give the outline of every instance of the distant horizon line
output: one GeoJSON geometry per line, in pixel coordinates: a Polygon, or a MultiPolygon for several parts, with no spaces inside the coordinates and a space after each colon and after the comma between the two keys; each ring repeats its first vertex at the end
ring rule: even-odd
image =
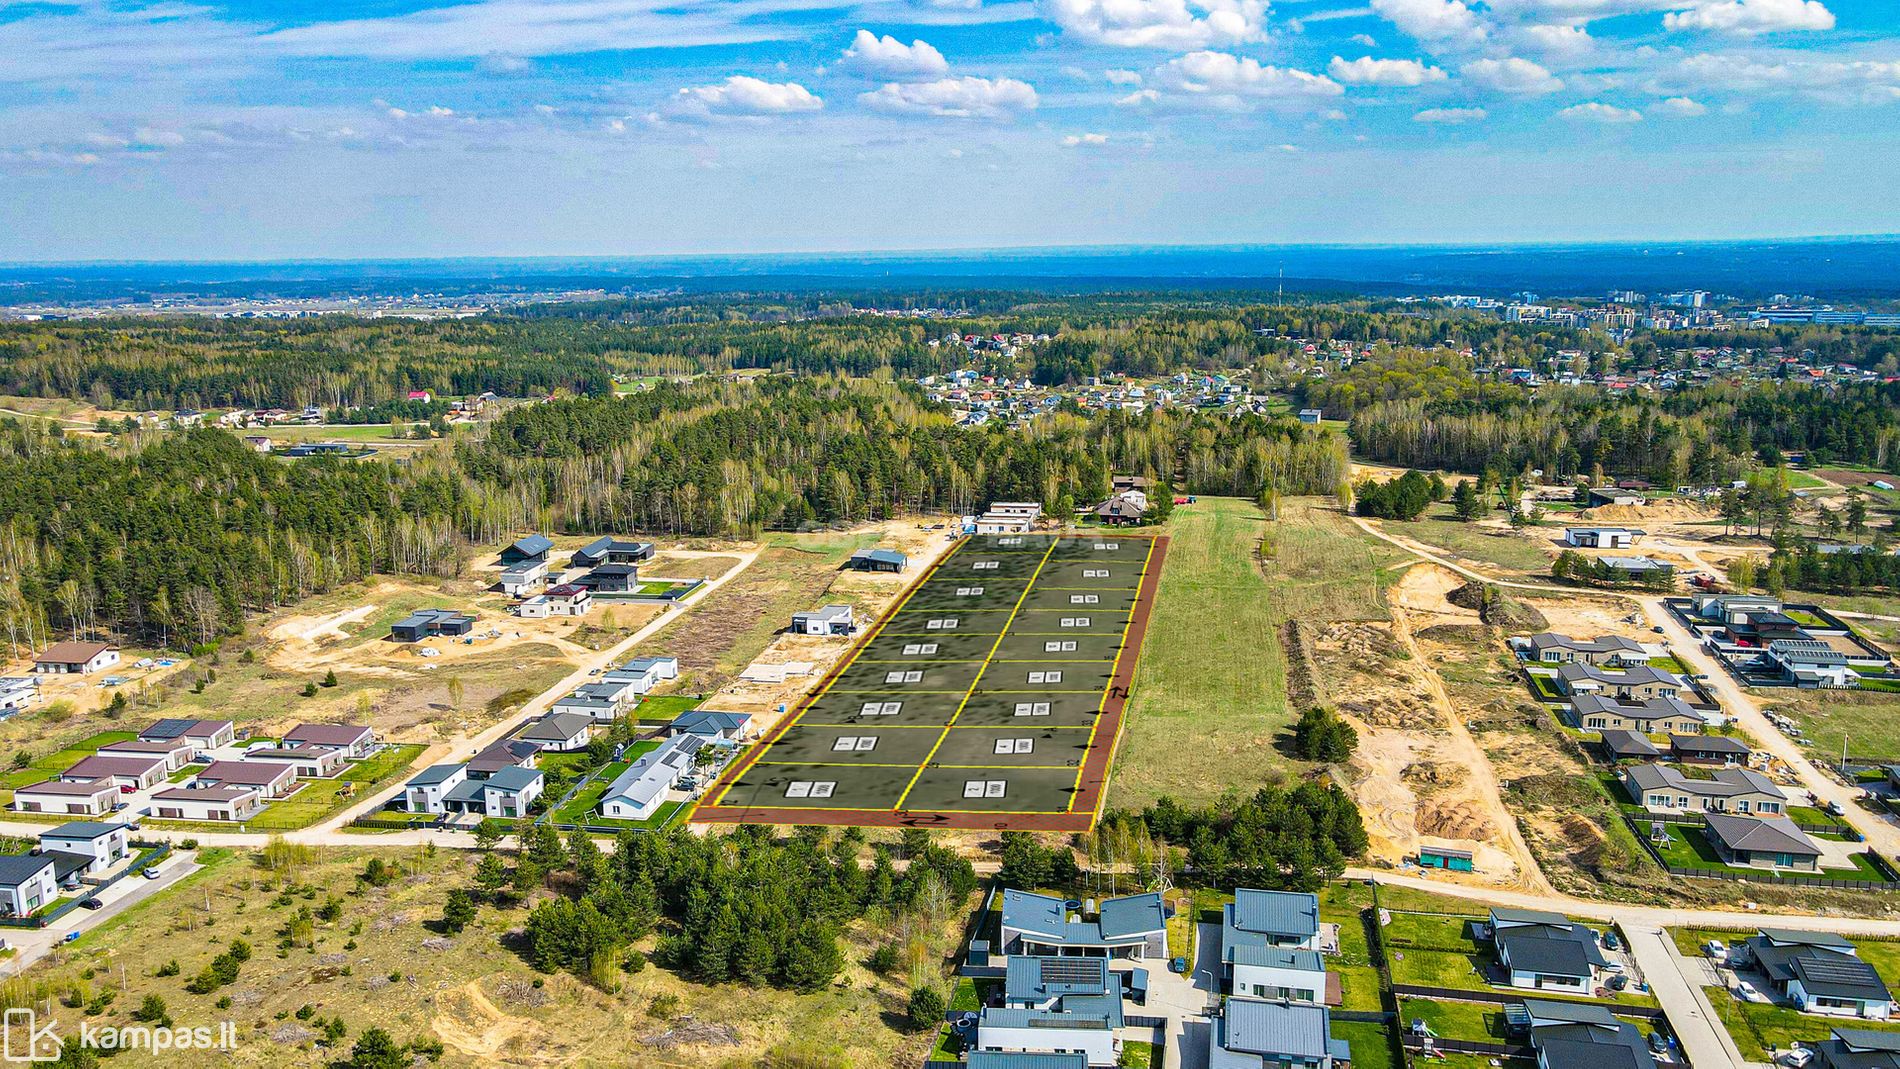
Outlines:
{"type": "Polygon", "coordinates": [[[727,260],[816,259],[890,259],[1000,255],[1058,255],[1173,252],[1188,253],[1319,250],[1345,251],[1516,250],[1571,248],[1706,247],[1766,244],[1837,244],[1900,241],[1900,231],[1864,233],[1779,235],[1749,237],[1644,239],[1565,239],[1540,241],[1297,242],[1187,243],[1130,243],[1058,245],[956,245],[881,249],[673,252],[574,254],[504,254],[398,255],[353,257],[211,258],[157,259],[119,258],[23,260],[0,260],[0,270],[129,267],[333,266],[390,264],[563,263],[595,264],[727,260]]]}

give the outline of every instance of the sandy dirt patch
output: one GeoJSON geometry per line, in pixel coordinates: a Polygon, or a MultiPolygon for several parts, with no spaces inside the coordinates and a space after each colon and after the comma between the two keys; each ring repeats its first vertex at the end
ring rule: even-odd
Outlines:
{"type": "Polygon", "coordinates": [[[478,980],[441,993],[437,998],[438,1013],[431,1021],[431,1029],[444,1045],[467,1057],[510,1064],[554,1064],[564,1059],[554,1036],[537,1021],[508,1015],[493,1003],[482,990],[478,980]]]}

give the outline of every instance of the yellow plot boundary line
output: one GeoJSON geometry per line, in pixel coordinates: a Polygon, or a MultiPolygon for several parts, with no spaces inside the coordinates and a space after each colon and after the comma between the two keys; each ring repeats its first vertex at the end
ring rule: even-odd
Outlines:
{"type": "Polygon", "coordinates": [[[980,670],[944,727],[943,733],[925,756],[896,802],[891,808],[895,811],[902,811],[905,802],[940,747],[947,738],[949,732],[972,696],[1000,646],[1021,606],[1060,541],[1052,539],[1029,579],[1004,625],[985,659],[984,667],[980,670]]]}
{"type": "MultiPolygon", "coordinates": [[[[1132,609],[1122,631],[1121,641],[1110,677],[1110,688],[1119,669],[1119,664],[1126,649],[1134,614],[1132,609]]],[[[1108,688],[1104,687],[1102,706],[1098,706],[1098,715],[1090,728],[1089,740],[1084,750],[1085,755],[1094,748],[1100,723],[1100,713],[1108,698],[1108,688]]],[[[1072,812],[1075,799],[1079,794],[1081,780],[1086,768],[1086,756],[1083,765],[1079,768],[1069,796],[1069,805],[1065,812],[1072,812]]],[[[1151,537],[1148,542],[1147,553],[1143,560],[1140,576],[1144,582],[1153,558],[1155,542],[1151,537]]],[[[1109,777],[1113,773],[1112,754],[1111,761],[1105,769],[1100,798],[1106,799],[1109,777]]],[[[1118,733],[1122,721],[1126,719],[1128,702],[1132,699],[1133,681],[1131,677],[1128,695],[1124,697],[1123,713],[1118,722],[1118,733]]],[[[1095,811],[1098,821],[1102,799],[1098,799],[1095,811]]],[[[1139,605],[1140,583],[1136,589],[1136,601],[1139,605]]]]}

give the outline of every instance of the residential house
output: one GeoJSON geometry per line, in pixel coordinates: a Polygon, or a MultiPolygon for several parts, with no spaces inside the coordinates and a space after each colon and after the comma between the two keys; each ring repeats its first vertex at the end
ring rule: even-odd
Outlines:
{"type": "Polygon", "coordinates": [[[1668,741],[1672,758],[1681,763],[1731,766],[1746,765],[1752,754],[1752,749],[1738,738],[1718,735],[1687,735],[1671,734],[1668,741]]]}
{"type": "Polygon", "coordinates": [[[445,609],[419,609],[391,626],[391,637],[394,641],[409,643],[436,636],[455,637],[467,634],[472,629],[476,619],[474,615],[445,609]]]}
{"type": "Polygon", "coordinates": [[[1300,423],[1310,425],[1317,425],[1323,420],[1323,410],[1316,408],[1306,408],[1298,411],[1297,416],[1300,423]]]}
{"type": "Polygon", "coordinates": [[[505,769],[519,767],[531,769],[535,767],[540,748],[533,743],[517,739],[505,739],[492,744],[475,754],[466,764],[466,774],[468,779],[479,781],[505,769]]]}
{"type": "Polygon", "coordinates": [[[52,779],[17,788],[14,793],[12,808],[20,812],[63,814],[78,816],[98,816],[112,811],[119,802],[120,789],[108,780],[73,782],[52,779]]]}
{"type": "Polygon", "coordinates": [[[1596,932],[1559,914],[1526,910],[1494,908],[1490,912],[1490,932],[1499,965],[1509,986],[1513,988],[1587,993],[1594,989],[1597,972],[1609,964],[1598,945],[1596,932]]]}
{"type": "Polygon", "coordinates": [[[622,712],[624,703],[594,692],[601,689],[612,691],[616,689],[610,685],[588,684],[551,704],[550,712],[556,714],[570,714],[587,716],[596,722],[611,722],[622,712]]]}
{"type": "Polygon", "coordinates": [[[39,695],[39,680],[31,675],[17,677],[0,677],[0,716],[9,715],[27,707],[37,700],[39,695]]]}
{"type": "Polygon", "coordinates": [[[669,791],[674,790],[693,768],[696,756],[705,742],[698,735],[676,734],[665,740],[657,747],[637,757],[610,784],[600,798],[599,809],[603,816],[619,820],[642,821],[654,818],[661,809],[669,791]]]}
{"type": "Polygon", "coordinates": [[[727,744],[741,742],[746,738],[752,714],[739,712],[725,712],[706,709],[694,709],[680,714],[668,726],[668,732],[673,735],[687,734],[696,736],[710,744],[727,744]]]}
{"type": "Polygon", "coordinates": [[[1849,657],[1826,642],[1810,638],[1787,638],[1770,641],[1767,645],[1766,658],[1784,679],[1804,688],[1850,688],[1859,686],[1860,677],[1849,663],[1849,657]]]}
{"type": "Polygon", "coordinates": [[[246,763],[279,764],[290,768],[298,779],[319,779],[330,778],[342,772],[346,765],[344,753],[339,750],[323,748],[307,744],[292,746],[262,746],[245,752],[240,759],[246,763]]]}
{"type": "Polygon", "coordinates": [[[1652,656],[1642,644],[1627,637],[1612,635],[1587,640],[1546,632],[1532,636],[1528,642],[1531,659],[1542,664],[1560,664],[1577,663],[1597,666],[1628,667],[1646,664],[1652,656]]]}
{"type": "Polygon", "coordinates": [[[1656,1069],[1655,1058],[1636,1026],[1616,1018],[1606,1005],[1535,999],[1526,999],[1522,1005],[1530,1021],[1529,1040],[1539,1069],[1656,1069]]]}
{"type": "Polygon", "coordinates": [[[679,666],[677,657],[637,657],[618,668],[609,669],[600,676],[601,681],[623,684],[630,693],[643,696],[660,683],[678,678],[679,666]]]}
{"type": "Polygon", "coordinates": [[[1640,538],[1646,534],[1644,530],[1616,527],[1574,527],[1565,529],[1564,542],[1572,547],[1606,549],[1631,549],[1640,538]]]}
{"type": "Polygon", "coordinates": [[[53,644],[35,658],[33,671],[37,674],[89,674],[116,665],[121,661],[118,648],[105,642],[87,641],[61,641],[53,644]]]}
{"type": "Polygon", "coordinates": [[[552,547],[552,541],[544,535],[532,534],[519,539],[503,549],[500,554],[500,563],[505,567],[511,566],[527,561],[545,561],[552,547]]]}
{"type": "Polygon", "coordinates": [[[576,582],[598,594],[628,594],[637,592],[640,585],[638,566],[629,564],[606,564],[595,568],[576,582]]]}
{"type": "Polygon", "coordinates": [[[1768,596],[1723,594],[1699,596],[1694,599],[1695,612],[1698,617],[1728,625],[1745,625],[1753,614],[1780,613],[1783,603],[1779,599],[1768,596]]]}
{"type": "Polygon", "coordinates": [[[1232,993],[1275,998],[1299,998],[1315,1002],[1325,991],[1325,975],[1318,955],[1319,927],[1317,898],[1311,894],[1240,888],[1222,910],[1222,949],[1223,979],[1232,993]],[[1318,972],[1317,987],[1313,986],[1313,972],[1318,972]]]}
{"type": "Polygon", "coordinates": [[[900,573],[908,567],[908,559],[906,555],[895,550],[879,548],[872,548],[855,552],[847,562],[847,567],[861,571],[900,573]]]}
{"type": "Polygon", "coordinates": [[[1644,733],[1623,729],[1603,729],[1601,733],[1601,745],[1605,753],[1611,761],[1652,761],[1660,757],[1662,752],[1644,733]]]}
{"type": "Polygon", "coordinates": [[[1623,730],[1645,734],[1690,734],[1702,732],[1716,714],[1702,712],[1675,697],[1652,698],[1636,703],[1627,703],[1592,692],[1575,695],[1571,703],[1573,718],[1578,727],[1587,730],[1623,730]]]}
{"type": "Polygon", "coordinates": [[[212,762],[193,779],[193,786],[197,788],[232,787],[256,789],[266,799],[280,798],[290,793],[296,779],[295,769],[288,765],[269,762],[252,762],[241,760],[218,760],[212,762]]]}
{"type": "Polygon", "coordinates": [[[500,574],[498,584],[502,592],[511,597],[524,597],[546,584],[550,561],[543,557],[538,559],[524,560],[504,568],[500,574]]]}
{"type": "Polygon", "coordinates": [[[582,617],[592,608],[593,592],[586,586],[579,584],[563,584],[551,588],[515,607],[517,614],[526,619],[539,619],[553,616],[582,617]]]}
{"type": "Polygon", "coordinates": [[[229,720],[201,720],[174,718],[166,718],[156,721],[139,733],[139,740],[149,742],[186,742],[194,748],[194,756],[201,756],[207,752],[234,743],[236,735],[235,724],[229,720]]]}
{"type": "Polygon", "coordinates": [[[467,779],[467,766],[462,764],[437,764],[429,767],[405,783],[400,806],[409,813],[445,814],[444,797],[467,779]]]}
{"type": "Polygon", "coordinates": [[[1013,957],[1007,962],[1002,1007],[984,1009],[979,1016],[974,1051],[1025,1053],[1081,1053],[1087,1066],[1116,1066],[1120,1051],[1116,1033],[1123,1025],[1120,980],[1106,968],[1106,959],[1069,957],[1013,957]]]}
{"type": "Polygon", "coordinates": [[[1028,502],[994,502],[988,511],[974,520],[974,533],[981,535],[992,534],[1020,534],[1030,531],[1043,512],[1040,503],[1028,502]]]}
{"type": "Polygon", "coordinates": [[[595,719],[590,715],[571,713],[549,713],[519,731],[515,737],[520,740],[537,744],[544,750],[555,752],[571,752],[584,749],[588,744],[595,719]]]}
{"type": "Polygon", "coordinates": [[[1324,1006],[1282,1001],[1266,1001],[1239,997],[1228,999],[1221,1014],[1210,1023],[1207,1069],[1332,1069],[1351,1060],[1347,1041],[1332,1037],[1330,1011],[1324,1006]]]}
{"type": "Polygon", "coordinates": [[[154,739],[150,740],[136,738],[101,745],[97,751],[97,756],[110,757],[157,758],[164,760],[167,773],[174,772],[188,764],[197,755],[197,745],[183,738],[167,740],[154,739]]]}
{"type": "Polygon", "coordinates": [[[652,559],[655,551],[652,543],[624,540],[609,536],[602,536],[574,553],[571,564],[575,567],[594,568],[603,565],[635,565],[652,559]]]}
{"type": "Polygon", "coordinates": [[[154,786],[165,779],[167,773],[166,760],[160,757],[103,757],[95,754],[81,759],[57,776],[62,781],[72,783],[109,783],[125,794],[154,786]]]}
{"type": "Polygon", "coordinates": [[[1094,920],[1068,910],[1062,899],[1015,889],[1004,889],[999,951],[1005,955],[1050,953],[1142,958],[1167,958],[1165,910],[1158,893],[1153,893],[1103,900],[1094,920]]]}
{"type": "Polygon", "coordinates": [[[482,790],[482,810],[487,817],[513,819],[527,815],[532,804],[542,794],[545,776],[538,770],[520,767],[500,769],[480,782],[482,790]]]}
{"type": "Polygon", "coordinates": [[[1599,563],[1609,569],[1614,576],[1631,581],[1644,581],[1653,576],[1671,577],[1674,572],[1674,565],[1645,556],[1636,556],[1606,556],[1599,558],[1599,563]]]}
{"type": "Polygon", "coordinates": [[[28,917],[58,897],[54,858],[43,855],[0,855],[0,916],[28,917]]]}
{"type": "Polygon", "coordinates": [[[61,825],[40,834],[39,843],[42,850],[83,857],[86,861],[81,870],[86,874],[101,874],[129,854],[129,825],[117,822],[78,821],[61,825]]]}
{"type": "Polygon", "coordinates": [[[796,634],[812,636],[832,636],[849,635],[853,629],[853,611],[850,605],[827,605],[818,610],[793,613],[791,630],[796,634]]]}
{"type": "Polygon", "coordinates": [[[1707,838],[1724,862],[1732,865],[1768,869],[1787,869],[1809,872],[1820,871],[1821,849],[1786,816],[1745,816],[1711,813],[1705,818],[1707,838]]]}
{"type": "Polygon", "coordinates": [[[1740,956],[1761,972],[1784,1002],[1804,1012],[1885,1020],[1891,1015],[1892,996],[1876,969],[1858,956],[1858,949],[1846,938],[1830,933],[1767,928],[1743,943],[1740,956]]]}
{"type": "Polygon", "coordinates": [[[265,807],[263,793],[255,787],[232,785],[206,788],[174,788],[154,794],[151,798],[153,815],[158,818],[193,821],[219,821],[242,822],[253,817],[265,807]]]}
{"type": "Polygon", "coordinates": [[[1113,495],[1092,510],[1096,520],[1104,525],[1115,526],[1135,525],[1144,522],[1151,508],[1148,498],[1139,491],[1129,491],[1113,495]]]}
{"type": "Polygon", "coordinates": [[[1629,700],[1679,697],[1687,689],[1682,680],[1674,674],[1645,665],[1639,665],[1623,671],[1607,671],[1588,664],[1570,663],[1562,666],[1556,677],[1564,694],[1573,696],[1593,694],[1629,700]]]}
{"type": "Polygon", "coordinates": [[[1663,764],[1630,765],[1621,772],[1626,793],[1648,812],[1660,814],[1721,813],[1780,815],[1786,812],[1787,796],[1764,776],[1750,769],[1727,767],[1716,770],[1707,778],[1692,778],[1675,766],[1663,764]]]}
{"type": "Polygon", "coordinates": [[[359,760],[369,756],[376,746],[375,730],[367,726],[348,724],[300,724],[284,735],[283,742],[289,746],[304,745],[339,751],[348,759],[359,760]]]}
{"type": "Polygon", "coordinates": [[[1815,1052],[1812,1058],[1812,1069],[1900,1069],[1900,1033],[1892,1032],[1840,1028],[1836,1027],[1831,1038],[1818,1044],[1811,1043],[1806,1046],[1815,1052]]]}

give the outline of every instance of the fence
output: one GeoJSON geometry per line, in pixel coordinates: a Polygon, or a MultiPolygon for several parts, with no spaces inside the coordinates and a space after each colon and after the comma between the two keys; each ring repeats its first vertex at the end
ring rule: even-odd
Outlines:
{"type": "MultiPolygon", "coordinates": [[[[1472,1002],[1503,1006],[1538,999],[1596,1005],[1609,1005],[1591,1000],[1572,997],[1541,990],[1483,990],[1399,984],[1392,987],[1395,995],[1430,999],[1472,1002]]],[[[1615,1014],[1652,1020],[1663,1020],[1664,1014],[1660,1008],[1647,1006],[1615,1004],[1609,1006],[1615,1014]]]]}
{"type": "MultiPolygon", "coordinates": [[[[1625,809],[1626,815],[1642,821],[1675,825],[1706,826],[1705,814],[1688,813],[1654,814],[1647,811],[1633,812],[1625,809]]],[[[1836,836],[1851,842],[1864,842],[1866,837],[1849,825],[1831,823],[1819,824],[1794,821],[1796,827],[1805,833],[1836,836]]]]}
{"type": "Polygon", "coordinates": [[[1624,819],[1655,862],[1671,875],[1739,882],[1750,882],[1810,888],[1886,892],[1900,890],[1900,876],[1883,856],[1871,850],[1865,852],[1872,867],[1886,878],[1881,880],[1848,880],[1819,876],[1805,876],[1768,869],[1739,871],[1735,870],[1673,865],[1666,861],[1637,818],[1626,815],[1624,819]]]}
{"type": "Polygon", "coordinates": [[[27,928],[43,928],[80,906],[81,902],[97,896],[101,892],[125,879],[138,875],[171,854],[170,843],[138,840],[128,840],[128,846],[144,852],[123,871],[53,908],[24,917],[12,917],[0,918],[0,927],[27,928]]]}
{"type": "MultiPolygon", "coordinates": [[[[1527,1046],[1431,1037],[1431,1049],[1438,1052],[1515,1057],[1531,1057],[1531,1049],[1527,1046]]],[[[1402,1042],[1408,1054],[1424,1051],[1426,1038],[1408,1033],[1402,1036],[1402,1042]]]]}

